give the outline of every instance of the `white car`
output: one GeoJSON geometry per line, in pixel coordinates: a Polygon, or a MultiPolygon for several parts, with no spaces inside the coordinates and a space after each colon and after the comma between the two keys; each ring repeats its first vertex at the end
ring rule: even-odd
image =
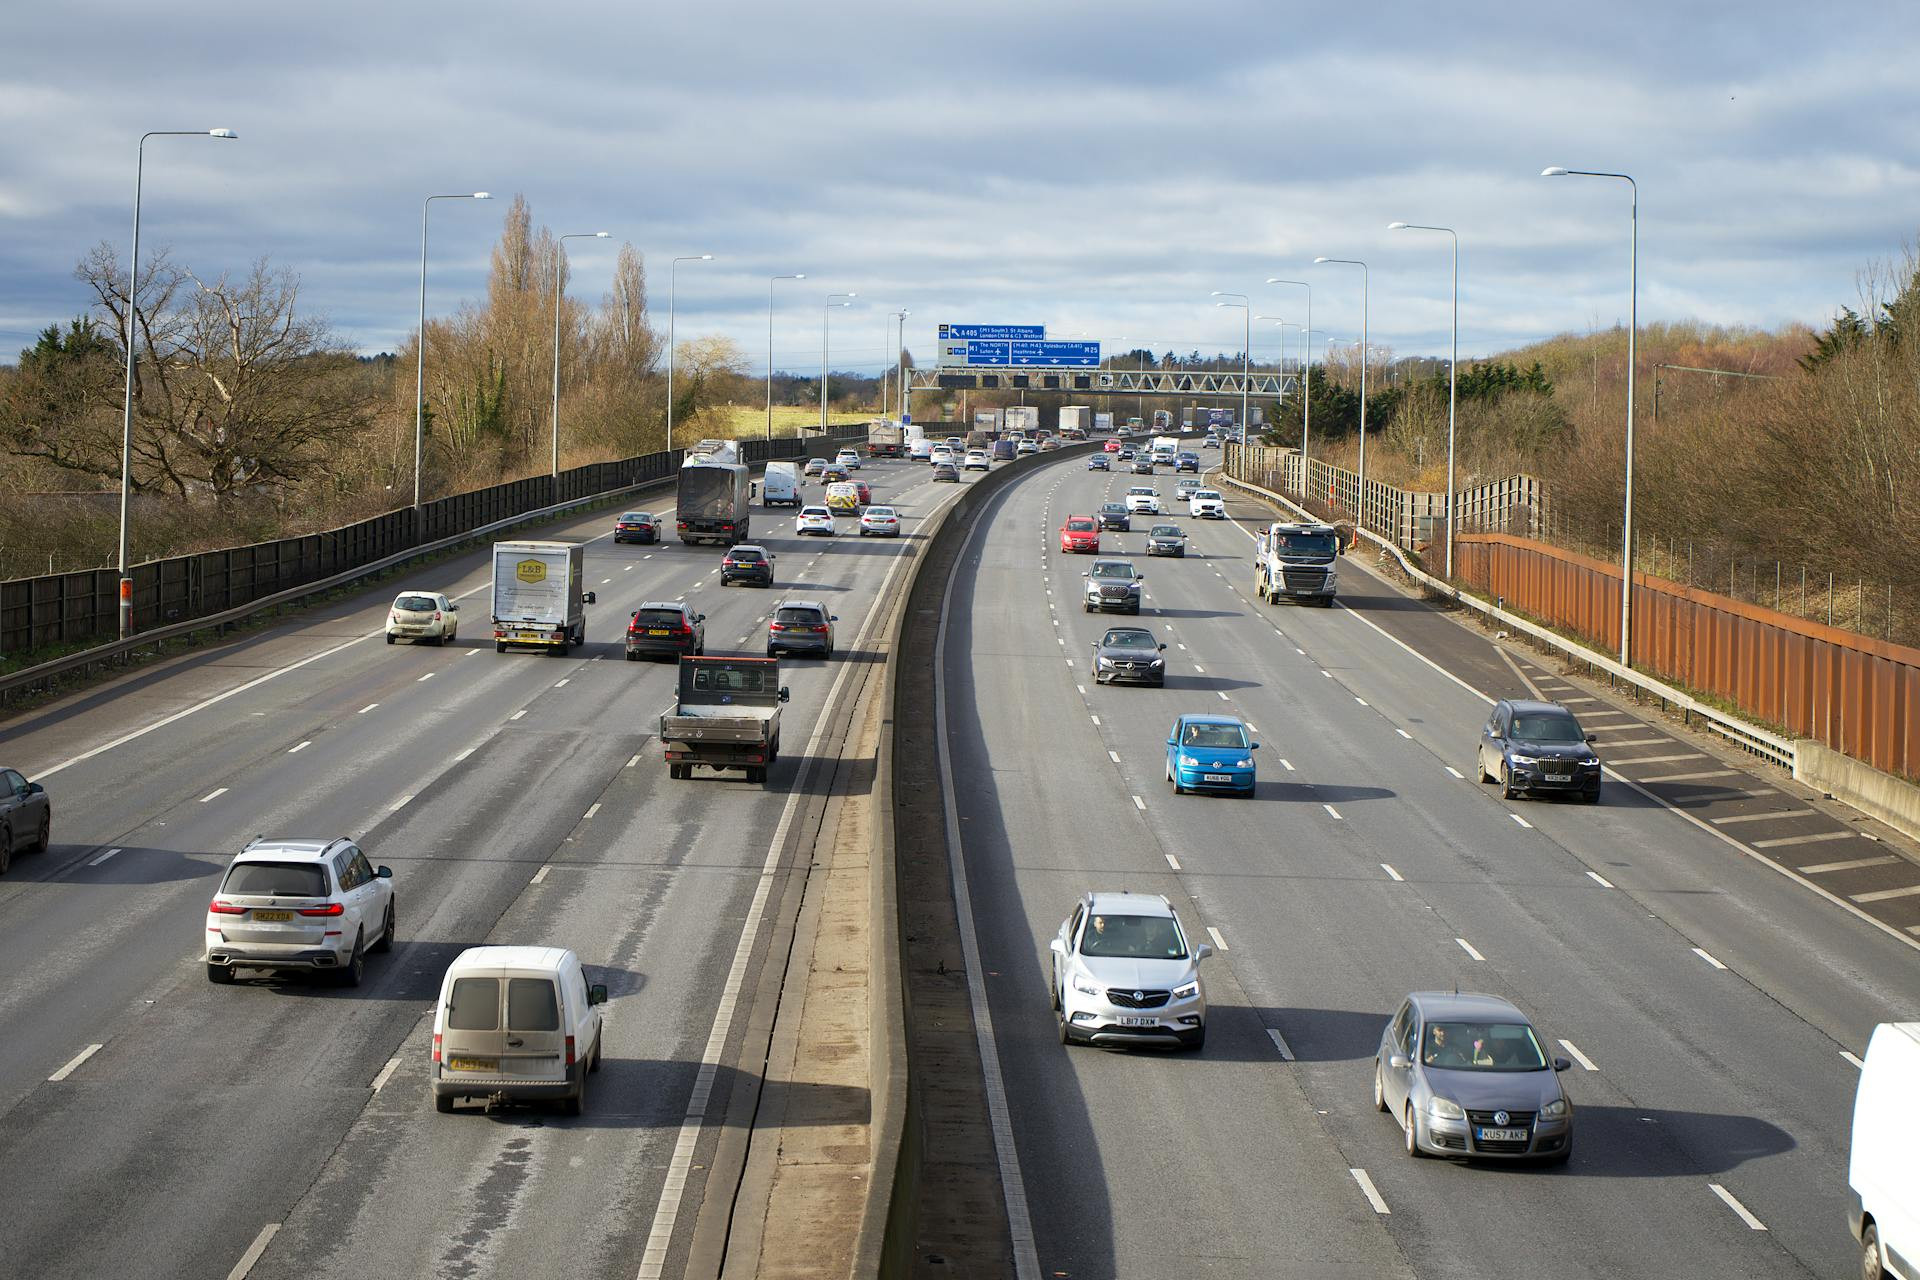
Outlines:
{"type": "Polygon", "coordinates": [[[990,458],[984,449],[972,449],[967,451],[961,464],[964,469],[985,471],[990,470],[990,458]]]}
{"type": "Polygon", "coordinates": [[[800,536],[815,535],[831,536],[835,533],[833,513],[827,506],[811,505],[802,508],[796,520],[796,534],[800,536]]]}
{"type": "Polygon", "coordinates": [[[1024,456],[1036,454],[1040,451],[1039,443],[1031,439],[1021,439],[1016,446],[1016,456],[1024,456]]]}
{"type": "Polygon", "coordinates": [[[391,607],[386,627],[386,642],[393,645],[397,640],[428,641],[443,646],[457,637],[457,607],[443,593],[423,591],[401,591],[391,607]]]}
{"type": "Polygon", "coordinates": [[[204,959],[209,980],[220,985],[233,982],[236,969],[307,969],[329,973],[349,987],[360,984],[367,952],[390,950],[395,936],[395,899],[389,867],[371,865],[352,840],[270,840],[255,838],[233,859],[206,913],[204,959]]]}
{"type": "Polygon", "coordinates": [[[1226,519],[1226,513],[1223,496],[1216,490],[1202,489],[1194,492],[1189,501],[1189,513],[1193,518],[1226,519]]]}
{"type": "Polygon", "coordinates": [[[1190,944],[1173,908],[1164,896],[1124,893],[1085,893],[1052,942],[1052,997],[1062,1044],[1089,1043],[1109,1047],[1128,1045],[1174,1045],[1197,1050],[1204,1045],[1207,1008],[1198,964],[1213,953],[1208,943],[1190,944]]]}
{"type": "Polygon", "coordinates": [[[1129,487],[1125,500],[1129,514],[1161,514],[1162,510],[1157,491],[1151,487],[1141,486],[1129,487]]]}
{"type": "Polygon", "coordinates": [[[836,465],[840,466],[852,471],[861,469],[862,465],[860,455],[854,450],[849,448],[840,450],[836,456],[836,465]]]}
{"type": "Polygon", "coordinates": [[[952,464],[956,461],[953,451],[945,446],[935,446],[932,450],[928,461],[933,464],[943,463],[952,464]]]}
{"type": "Polygon", "coordinates": [[[898,536],[900,529],[900,523],[895,509],[890,506],[869,506],[862,512],[859,522],[859,531],[862,536],[898,536]]]}

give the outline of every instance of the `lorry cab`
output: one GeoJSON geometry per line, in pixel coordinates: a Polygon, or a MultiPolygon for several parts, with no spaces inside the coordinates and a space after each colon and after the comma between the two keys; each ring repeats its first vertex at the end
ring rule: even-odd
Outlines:
{"type": "Polygon", "coordinates": [[[1331,608],[1337,589],[1337,559],[1340,547],[1340,534],[1334,526],[1318,523],[1272,523],[1259,536],[1256,547],[1256,594],[1271,604],[1286,599],[1306,599],[1331,608]]]}
{"type": "Polygon", "coordinates": [[[559,1101],[568,1115],[580,1115],[586,1101],[588,1073],[599,1070],[604,1025],[599,1006],[607,1000],[606,986],[588,983],[580,960],[571,950],[534,946],[481,946],[464,950],[446,970],[436,1005],[431,1040],[430,1086],[438,1112],[451,1113],[456,1100],[559,1101]]]}

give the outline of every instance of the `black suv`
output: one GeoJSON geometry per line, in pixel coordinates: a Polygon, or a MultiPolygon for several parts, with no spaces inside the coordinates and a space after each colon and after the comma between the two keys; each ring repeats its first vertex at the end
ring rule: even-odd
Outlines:
{"type": "Polygon", "coordinates": [[[774,555],[759,545],[737,544],[730,549],[720,565],[720,582],[723,587],[738,582],[756,586],[771,587],[774,582],[774,555]]]}
{"type": "Polygon", "coordinates": [[[1130,531],[1130,515],[1125,504],[1118,502],[1103,503],[1097,513],[1100,530],[1130,531]]]}
{"type": "Polygon", "coordinates": [[[1584,732],[1572,712],[1560,704],[1520,700],[1499,701],[1483,727],[1476,762],[1478,780],[1499,782],[1504,798],[1551,793],[1575,793],[1588,803],[1599,803],[1603,767],[1592,747],[1595,737],[1584,732]]]}
{"type": "Polygon", "coordinates": [[[628,661],[636,661],[644,657],[672,657],[704,654],[704,615],[694,611],[684,602],[645,601],[632,615],[625,639],[625,655],[628,661]]]}

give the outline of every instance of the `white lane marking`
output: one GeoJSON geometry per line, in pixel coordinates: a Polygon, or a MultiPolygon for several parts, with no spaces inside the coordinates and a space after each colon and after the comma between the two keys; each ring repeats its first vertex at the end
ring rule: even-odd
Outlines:
{"type": "Polygon", "coordinates": [[[245,1280],[253,1268],[281,1227],[281,1223],[267,1223],[261,1230],[228,1274],[225,1280],[245,1280]]]}
{"type": "Polygon", "coordinates": [[[1818,816],[1816,811],[1809,809],[1802,809],[1730,816],[1708,819],[1711,823],[1717,826],[1758,821],[1765,821],[1777,818],[1793,818],[1811,816],[1818,816]]]}
{"type": "Polygon", "coordinates": [[[1095,727],[1099,727],[1101,722],[1097,714],[1090,714],[1090,719],[1095,727]]]}
{"type": "Polygon", "coordinates": [[[1163,854],[1171,869],[1177,872],[1181,870],[1181,865],[1176,857],[1170,853],[1163,854]]]}
{"type": "MultiPolygon", "coordinates": [[[[653,558],[653,553],[643,554],[643,560],[649,559],[653,558]]],[[[631,571],[635,566],[630,565],[625,567],[627,571],[631,571]]]]}
{"type": "Polygon", "coordinates": [[[380,705],[378,702],[373,702],[359,709],[356,713],[362,715],[366,714],[380,705]]]}
{"type": "Polygon", "coordinates": [[[1365,699],[1355,696],[1355,702],[1360,706],[1365,707],[1369,705],[1365,699]]]}
{"type": "Polygon", "coordinates": [[[641,758],[640,754],[636,753],[630,757],[625,766],[627,768],[633,768],[637,766],[641,758]]]}
{"type": "Polygon", "coordinates": [[[1291,772],[1296,770],[1289,760],[1285,758],[1281,758],[1280,763],[1286,770],[1291,772]]]}
{"type": "Polygon", "coordinates": [[[1802,866],[1797,869],[1803,874],[1819,874],[1859,869],[1895,863],[1900,859],[1890,855],[1802,866]]]}
{"type": "Polygon", "coordinates": [[[558,688],[563,687],[570,682],[571,677],[566,677],[558,681],[553,687],[558,688]]]}
{"type": "Polygon", "coordinates": [[[1603,876],[1596,872],[1589,870],[1585,874],[1603,888],[1612,889],[1616,887],[1614,884],[1603,876]]]}
{"type": "Polygon", "coordinates": [[[476,748],[470,747],[464,749],[453,757],[453,762],[456,763],[463,761],[473,754],[476,748]]]}
{"type": "Polygon", "coordinates": [[[1207,931],[1218,951],[1225,953],[1230,950],[1226,942],[1218,929],[1212,926],[1207,926],[1207,931]]]}
{"type": "Polygon", "coordinates": [[[1842,1050],[1840,1055],[1858,1069],[1864,1069],[1864,1061],[1850,1051],[1842,1050]]]}
{"type": "Polygon", "coordinates": [[[1561,1039],[1557,1042],[1566,1050],[1569,1055],[1587,1071],[1592,1072],[1597,1071],[1597,1065],[1570,1041],[1565,1039],[1561,1039]]]}
{"type": "Polygon", "coordinates": [[[1484,962],[1485,957],[1464,938],[1455,937],[1456,942],[1473,960],[1484,962]]]}
{"type": "Polygon", "coordinates": [[[67,1078],[70,1074],[103,1048],[102,1044],[97,1043],[89,1045],[47,1078],[49,1082],[60,1082],[67,1078]]]}
{"type": "Polygon", "coordinates": [[[1205,668],[1198,664],[1194,664],[1195,673],[1205,674],[1205,668]]]}
{"type": "Polygon", "coordinates": [[[1611,767],[1621,767],[1631,765],[1666,763],[1705,758],[1702,752],[1686,752],[1666,755],[1635,757],[1609,761],[1611,767]]]}
{"type": "Polygon", "coordinates": [[[1411,740],[1412,735],[1403,729],[1396,728],[1395,732],[1404,739],[1411,740]]]}
{"type": "Polygon", "coordinates": [[[1697,946],[1691,948],[1692,952],[1717,970],[1727,970],[1727,966],[1705,950],[1697,946]]]}
{"type": "Polygon", "coordinates": [[[1349,1172],[1360,1188],[1375,1212],[1380,1215],[1390,1215],[1391,1211],[1364,1168],[1350,1168],[1349,1172]]]}
{"type": "Polygon", "coordinates": [[[1281,1031],[1276,1028],[1266,1028],[1267,1032],[1282,1060],[1291,1062],[1296,1060],[1294,1054],[1281,1031]]]}
{"type": "Polygon", "coordinates": [[[601,581],[601,585],[605,585],[611,583],[611,578],[603,578],[601,581]]]}
{"type": "Polygon", "coordinates": [[[1120,763],[1120,758],[1116,752],[1109,750],[1108,752],[1111,762],[1118,764],[1120,763]]]}
{"type": "Polygon", "coordinates": [[[121,847],[114,847],[107,850],[89,862],[88,866],[99,866],[124,851],[121,847]]]}
{"type": "Polygon", "coordinates": [[[1722,1185],[1714,1183],[1709,1185],[1710,1190],[1741,1218],[1741,1219],[1751,1230],[1760,1231],[1768,1230],[1763,1223],[1722,1185]]]}
{"type": "Polygon", "coordinates": [[[1305,655],[1304,649],[1296,647],[1296,654],[1303,656],[1305,655]]]}
{"type": "Polygon", "coordinates": [[[311,740],[304,740],[299,743],[288,750],[288,754],[298,753],[311,745],[311,740]]]}
{"type": "Polygon", "coordinates": [[[584,822],[592,819],[601,807],[601,802],[596,802],[591,805],[585,813],[582,820],[584,822]]]}
{"type": "Polygon", "coordinates": [[[1144,801],[1139,795],[1132,795],[1132,800],[1138,810],[1144,811],[1146,808],[1144,801]]]}
{"type": "Polygon", "coordinates": [[[542,884],[551,868],[549,865],[542,865],[535,873],[531,879],[531,883],[536,884],[542,884]]]}
{"type": "Polygon", "coordinates": [[[1343,820],[1342,815],[1330,804],[1323,804],[1323,808],[1330,818],[1337,820],[1343,820]]]}
{"type": "Polygon", "coordinates": [[[423,682],[432,678],[437,673],[430,671],[421,675],[416,682],[423,682]]]}
{"type": "Polygon", "coordinates": [[[1533,825],[1521,815],[1510,811],[1509,816],[1513,821],[1524,828],[1531,829],[1533,825]]]}
{"type": "Polygon", "coordinates": [[[406,794],[398,798],[390,807],[390,811],[397,811],[405,806],[415,798],[413,794],[406,794]]]}
{"type": "Polygon", "coordinates": [[[1605,743],[1610,747],[1641,746],[1666,745],[1676,745],[1672,740],[1663,738],[1652,738],[1626,739],[1605,743]]]}
{"type": "Polygon", "coordinates": [[[1323,668],[1320,673],[1324,676],[1323,677],[1331,679],[1331,673],[1323,668]]]}
{"type": "Polygon", "coordinates": [[[510,721],[516,721],[521,718],[528,712],[524,708],[513,713],[509,718],[510,721]]]}
{"type": "Polygon", "coordinates": [[[1084,697],[1086,693],[1085,685],[1076,684],[1076,689],[1080,695],[1084,697]]]}
{"type": "Polygon", "coordinates": [[[1176,642],[1177,648],[1183,651],[1187,650],[1187,646],[1181,642],[1176,642]]]}
{"type": "Polygon", "coordinates": [[[1852,902],[1864,904],[1905,897],[1920,896],[1920,884],[1901,888],[1851,895],[1852,902]]]}
{"type": "Polygon", "coordinates": [[[1851,831],[1835,831],[1753,841],[1751,846],[1757,849],[1782,847],[1849,839],[1854,837],[1855,833],[1851,831]]]}
{"type": "Polygon", "coordinates": [[[1456,779],[1464,780],[1464,775],[1455,768],[1451,766],[1444,766],[1447,773],[1456,779]]]}
{"type": "Polygon", "coordinates": [[[1380,865],[1393,882],[1404,882],[1404,878],[1391,864],[1381,863],[1380,865]]]}
{"type": "Polygon", "coordinates": [[[371,1091],[377,1094],[391,1078],[401,1064],[400,1056],[396,1055],[389,1059],[371,1083],[371,1091]]]}
{"type": "Polygon", "coordinates": [[[1739,771],[1731,769],[1712,770],[1644,777],[1635,780],[1645,784],[1696,781],[1724,777],[1737,776],[1739,771]]]}
{"type": "Polygon", "coordinates": [[[206,803],[211,801],[228,792],[229,788],[224,787],[216,789],[205,796],[201,797],[200,803],[206,803]]]}
{"type": "Polygon", "coordinates": [[[475,656],[482,652],[482,650],[477,648],[470,648],[462,656],[467,657],[475,656]]]}
{"type": "MultiPolygon", "coordinates": [[[[1557,701],[1568,704],[1577,703],[1592,703],[1599,700],[1591,696],[1564,696],[1557,699],[1557,701]]],[[[1550,685],[1547,687],[1564,687],[1557,685],[1550,685]]]]}

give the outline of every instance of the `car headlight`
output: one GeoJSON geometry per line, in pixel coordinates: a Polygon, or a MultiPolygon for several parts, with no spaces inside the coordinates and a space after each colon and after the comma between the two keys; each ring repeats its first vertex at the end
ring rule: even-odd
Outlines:
{"type": "Polygon", "coordinates": [[[1513,753],[1508,756],[1509,763],[1517,765],[1532,766],[1539,764],[1539,758],[1532,756],[1517,753],[1513,753]]]}
{"type": "Polygon", "coordinates": [[[1107,657],[1103,656],[1097,659],[1097,666],[1102,669],[1109,669],[1113,667],[1114,661],[1107,657]]]}
{"type": "Polygon", "coordinates": [[[1073,989],[1081,994],[1097,996],[1101,994],[1101,989],[1084,976],[1076,974],[1072,980],[1073,989]]]}
{"type": "Polygon", "coordinates": [[[1539,1113],[1541,1118],[1550,1119],[1562,1118],[1568,1114],[1569,1106],[1565,1098],[1558,1098],[1548,1103],[1542,1107],[1539,1113]]]}
{"type": "Polygon", "coordinates": [[[1436,1118],[1451,1120],[1465,1120],[1465,1111],[1459,1104],[1449,1099],[1436,1096],[1429,1101],[1429,1113],[1436,1118]]]}
{"type": "Polygon", "coordinates": [[[1235,767],[1240,768],[1250,768],[1254,765],[1251,757],[1246,757],[1235,762],[1235,767]]]}
{"type": "Polygon", "coordinates": [[[1172,993],[1172,998],[1176,1000],[1189,1000],[1197,997],[1199,989],[1199,982],[1195,979],[1175,988],[1172,993]]]}
{"type": "Polygon", "coordinates": [[[1194,758],[1184,754],[1178,757],[1178,763],[1183,767],[1194,768],[1199,766],[1199,762],[1194,758]]]}

